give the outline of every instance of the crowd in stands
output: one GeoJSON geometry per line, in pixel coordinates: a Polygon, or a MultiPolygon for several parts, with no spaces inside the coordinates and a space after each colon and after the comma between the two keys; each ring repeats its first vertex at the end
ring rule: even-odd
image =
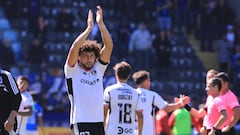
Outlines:
{"type": "MultiPolygon", "coordinates": [[[[63,74],[63,67],[66,57],[66,53],[74,39],[84,28],[86,21],[85,16],[89,9],[96,10],[96,5],[101,4],[104,9],[104,14],[106,25],[109,29],[114,43],[113,56],[105,80],[105,87],[115,82],[111,67],[121,60],[125,60],[132,64],[135,71],[142,68],[153,72],[153,80],[167,80],[174,69],[174,64],[171,59],[173,55],[179,56],[179,51],[175,51],[184,37],[187,41],[189,34],[194,34],[196,39],[200,41],[200,47],[202,52],[206,51],[215,52],[218,56],[219,70],[227,72],[231,74],[234,82],[234,90],[238,90],[240,87],[238,82],[240,81],[240,25],[234,13],[228,5],[226,0],[123,0],[119,1],[111,0],[106,1],[68,0],[0,0],[0,42],[0,65],[12,71],[15,76],[22,74],[28,75],[31,83],[30,90],[35,90],[39,95],[45,112],[68,112],[69,104],[68,98],[66,93],[65,82],[63,74]],[[182,37],[178,40],[176,38],[176,33],[182,37]],[[158,73],[164,73],[169,70],[166,76],[158,73]]],[[[99,40],[99,32],[96,26],[92,32],[89,38],[99,40]]],[[[204,75],[200,74],[197,78],[204,78],[204,75]]],[[[182,58],[179,62],[185,64],[182,58]]],[[[188,74],[195,74],[188,70],[188,74]]],[[[204,90],[204,86],[198,88],[204,90]]],[[[191,53],[191,49],[186,51],[191,53]]],[[[200,79],[203,83],[204,83],[204,79],[200,79]]],[[[178,88],[173,91],[177,92],[178,88]]],[[[187,53],[182,54],[187,56],[187,53]]],[[[159,91],[164,93],[164,90],[159,91]]],[[[204,72],[206,70],[200,69],[204,72]]]]}

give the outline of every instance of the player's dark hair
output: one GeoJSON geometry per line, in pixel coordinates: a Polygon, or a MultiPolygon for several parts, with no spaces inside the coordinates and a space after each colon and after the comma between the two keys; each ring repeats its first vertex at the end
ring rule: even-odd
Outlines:
{"type": "Polygon", "coordinates": [[[28,77],[24,76],[20,75],[22,76],[17,77],[19,78],[17,79],[24,80],[28,83],[29,83],[29,81],[28,77]]]}
{"type": "Polygon", "coordinates": [[[212,79],[212,83],[211,84],[212,86],[216,86],[217,85],[219,92],[221,90],[222,86],[221,80],[220,79],[215,77],[215,78],[212,79]]]}
{"type": "Polygon", "coordinates": [[[121,61],[123,62],[117,63],[114,67],[114,69],[119,79],[124,80],[128,79],[130,75],[131,71],[131,67],[130,64],[126,63],[128,62],[121,61]]]}
{"type": "Polygon", "coordinates": [[[83,52],[94,52],[94,53],[97,59],[100,55],[100,44],[94,41],[87,40],[79,49],[79,55],[83,52]]]}
{"type": "Polygon", "coordinates": [[[141,83],[149,78],[150,74],[150,73],[144,70],[140,70],[142,71],[135,72],[132,77],[133,79],[136,84],[137,85],[141,84],[141,83]]]}

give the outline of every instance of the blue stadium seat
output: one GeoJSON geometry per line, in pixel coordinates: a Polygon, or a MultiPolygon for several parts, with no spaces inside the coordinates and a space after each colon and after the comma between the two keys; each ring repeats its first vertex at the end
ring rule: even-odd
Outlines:
{"type": "Polygon", "coordinates": [[[12,28],[11,27],[9,21],[5,18],[0,18],[0,30],[4,30],[12,28]]]}

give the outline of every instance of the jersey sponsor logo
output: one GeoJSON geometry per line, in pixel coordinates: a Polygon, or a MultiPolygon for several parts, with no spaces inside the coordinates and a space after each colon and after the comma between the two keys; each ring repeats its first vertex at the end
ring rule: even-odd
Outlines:
{"type": "Polygon", "coordinates": [[[118,134],[128,134],[129,132],[129,134],[133,133],[133,129],[132,128],[128,128],[118,127],[118,134]]]}
{"type": "Polygon", "coordinates": [[[84,83],[90,85],[95,85],[98,81],[99,83],[99,79],[94,80],[92,81],[84,79],[80,79],[82,80],[79,82],[84,83]]]}

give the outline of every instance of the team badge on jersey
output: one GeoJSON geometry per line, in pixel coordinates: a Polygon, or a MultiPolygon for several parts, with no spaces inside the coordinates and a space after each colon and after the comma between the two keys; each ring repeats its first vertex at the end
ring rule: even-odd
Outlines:
{"type": "Polygon", "coordinates": [[[97,74],[96,70],[93,70],[91,73],[92,75],[96,75],[97,74]]]}

